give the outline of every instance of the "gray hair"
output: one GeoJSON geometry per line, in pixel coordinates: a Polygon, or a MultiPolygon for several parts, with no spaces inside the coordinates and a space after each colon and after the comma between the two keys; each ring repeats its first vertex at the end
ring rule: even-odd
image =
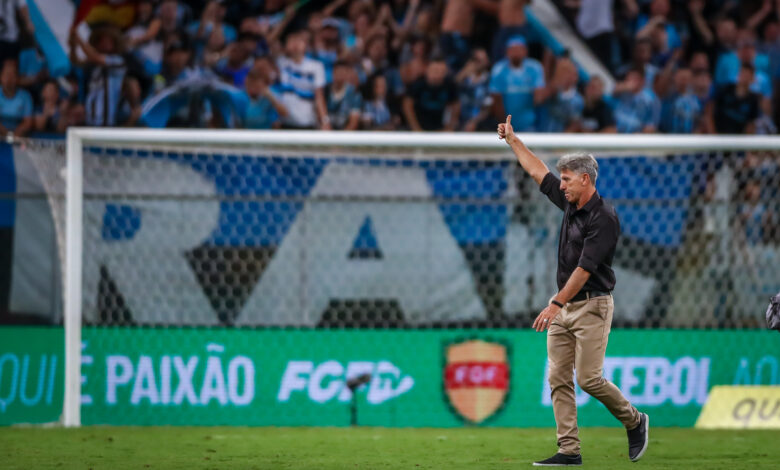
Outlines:
{"type": "Polygon", "coordinates": [[[556,167],[560,173],[563,170],[569,170],[576,174],[588,174],[592,183],[595,185],[598,175],[598,163],[591,153],[580,152],[565,155],[558,160],[556,167]]]}

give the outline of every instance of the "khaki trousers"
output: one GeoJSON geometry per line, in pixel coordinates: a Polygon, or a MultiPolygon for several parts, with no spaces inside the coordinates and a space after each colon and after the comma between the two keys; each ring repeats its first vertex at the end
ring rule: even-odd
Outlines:
{"type": "Polygon", "coordinates": [[[612,295],[591,298],[586,300],[568,303],[562,308],[549,327],[547,335],[547,346],[552,404],[556,422],[559,452],[566,454],[580,454],[580,441],[578,437],[577,416],[574,382],[575,368],[577,382],[583,390],[603,403],[612,414],[629,430],[639,425],[640,415],[636,408],[632,406],[617,387],[602,376],[605,355],[614,307],[612,295]]]}

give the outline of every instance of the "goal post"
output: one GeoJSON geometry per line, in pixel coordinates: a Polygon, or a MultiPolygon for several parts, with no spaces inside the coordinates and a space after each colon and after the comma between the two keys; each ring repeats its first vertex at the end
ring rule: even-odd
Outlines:
{"type": "MultiPolygon", "coordinates": [[[[424,160],[424,169],[451,167],[449,162],[467,161],[478,167],[486,162],[502,163],[512,166],[512,173],[518,173],[511,150],[492,133],[333,132],[308,131],[284,131],[70,128],[67,133],[65,170],[64,239],[61,252],[64,283],[65,378],[63,424],[68,427],[81,425],[82,387],[82,331],[85,287],[83,283],[85,251],[84,215],[85,189],[92,182],[85,182],[85,168],[90,166],[84,159],[100,159],[102,154],[85,152],[89,148],[116,148],[142,152],[215,153],[268,156],[263,149],[272,149],[274,158],[330,158],[340,161],[359,161],[382,168],[397,159],[401,166],[424,160]]],[[[755,152],[780,152],[780,138],[763,136],[638,135],[570,134],[518,134],[528,147],[550,163],[558,156],[573,151],[592,151],[597,159],[640,155],[655,158],[694,153],[755,152]]],[[[403,203],[407,196],[400,189],[373,196],[403,203]]],[[[197,200],[206,196],[185,190],[172,196],[197,200]]],[[[429,325],[451,324],[442,319],[423,319],[419,324],[429,325]]],[[[455,205],[472,197],[464,190],[453,198],[455,205]]],[[[498,204],[499,199],[508,197],[504,193],[492,201],[478,201],[473,204],[498,204]]],[[[343,197],[336,193],[325,193],[324,197],[338,201],[343,197]]],[[[304,327],[319,323],[302,319],[304,327]]],[[[306,276],[308,268],[302,267],[297,275],[306,276]]],[[[124,167],[118,164],[112,169],[120,173],[124,167]]],[[[295,195],[290,204],[302,204],[295,195]]],[[[409,194],[410,201],[423,196],[409,194]]],[[[345,179],[334,178],[334,186],[345,179]]],[[[371,235],[371,227],[360,232],[371,235]]],[[[273,319],[268,325],[281,324],[273,319]]],[[[343,198],[352,198],[348,190],[343,198]]],[[[555,231],[546,238],[555,239],[555,231]]],[[[452,318],[470,318],[466,314],[452,318]]],[[[245,176],[238,171],[233,177],[245,176]]],[[[136,197],[132,194],[120,194],[116,195],[136,197]]],[[[154,188],[163,192],[169,188],[154,188]]],[[[301,291],[301,297],[311,294],[301,291]]],[[[501,325],[487,322],[493,327],[501,325]]]]}

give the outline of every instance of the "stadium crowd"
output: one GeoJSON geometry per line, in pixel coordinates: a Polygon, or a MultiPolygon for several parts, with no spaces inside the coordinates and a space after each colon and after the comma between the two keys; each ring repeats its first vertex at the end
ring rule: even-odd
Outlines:
{"type": "Polygon", "coordinates": [[[554,3],[617,81],[611,93],[605,94],[605,78],[588,74],[563,51],[555,55],[538,27],[528,20],[525,0],[334,0],[329,3],[303,0],[250,0],[218,1],[137,0],[127,15],[92,24],[88,37],[74,25],[69,38],[71,73],[55,80],[48,73],[45,58],[32,39],[34,26],[24,0],[3,2],[4,27],[0,32],[0,86],[0,134],[61,133],[71,125],[114,126],[337,129],[490,131],[510,113],[517,131],[555,132],[776,133],[778,124],[777,83],[780,76],[780,1],[672,0],[558,0],[554,3]]]}

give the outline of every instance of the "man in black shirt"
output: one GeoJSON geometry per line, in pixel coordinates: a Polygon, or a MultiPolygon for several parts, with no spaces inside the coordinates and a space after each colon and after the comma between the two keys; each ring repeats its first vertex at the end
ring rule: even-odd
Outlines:
{"type": "Polygon", "coordinates": [[[615,276],[611,267],[620,230],[618,218],[614,208],[605,202],[596,191],[595,184],[598,174],[598,164],[591,154],[575,154],[563,156],[556,166],[562,178],[555,177],[543,162],[530,151],[514,134],[511,124],[511,116],[507,116],[506,122],[498,125],[499,138],[506,139],[524,169],[540,186],[540,190],[564,213],[559,239],[557,281],[559,291],[535,320],[533,326],[536,331],[547,331],[547,346],[551,395],[557,430],[558,453],[533,465],[546,466],[581,465],[573,374],[576,368],[577,382],[582,389],[602,402],[627,428],[630,460],[638,461],[647,449],[649,418],[631,405],[616,386],[602,377],[603,365],[614,306],[611,292],[615,284],[615,276]]]}
{"type": "Polygon", "coordinates": [[[755,121],[760,115],[760,96],[749,89],[754,79],[754,70],[751,64],[742,64],[735,84],[725,85],[717,91],[712,104],[708,110],[708,117],[711,121],[711,125],[717,134],[755,134],[755,121]]]}
{"type": "Polygon", "coordinates": [[[603,80],[598,76],[593,76],[587,84],[585,88],[584,99],[584,104],[581,128],[581,132],[616,132],[616,125],[612,110],[603,98],[604,88],[603,80]]]}
{"type": "Polygon", "coordinates": [[[403,109],[404,116],[411,130],[416,131],[426,130],[427,131],[446,130],[453,131],[456,127],[460,112],[457,89],[456,85],[448,75],[448,67],[442,58],[435,58],[428,64],[425,75],[410,85],[407,91],[407,95],[403,98],[403,109]],[[447,110],[448,122],[444,122],[445,113],[447,110]]]}

